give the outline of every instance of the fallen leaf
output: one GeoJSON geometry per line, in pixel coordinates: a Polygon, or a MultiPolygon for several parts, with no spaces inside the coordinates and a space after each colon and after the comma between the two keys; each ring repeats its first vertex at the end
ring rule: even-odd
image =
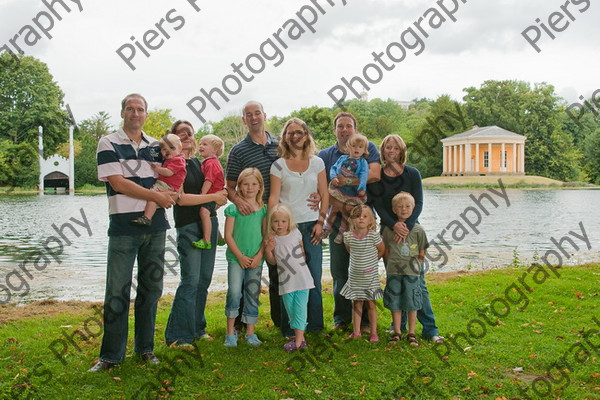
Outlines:
{"type": "Polygon", "coordinates": [[[523,372],[523,367],[517,367],[513,369],[513,372],[523,372]]]}
{"type": "Polygon", "coordinates": [[[242,384],[236,389],[232,390],[232,392],[236,392],[238,391],[243,387],[244,387],[245,384],[244,383],[242,384]]]}
{"type": "Polygon", "coordinates": [[[366,386],[364,383],[359,394],[362,395],[364,394],[366,386]]]}
{"type": "Polygon", "coordinates": [[[121,381],[121,378],[119,377],[112,377],[113,380],[117,381],[121,381]]]}
{"type": "Polygon", "coordinates": [[[317,390],[315,388],[314,393],[319,394],[323,393],[321,392],[323,391],[317,390]]]}

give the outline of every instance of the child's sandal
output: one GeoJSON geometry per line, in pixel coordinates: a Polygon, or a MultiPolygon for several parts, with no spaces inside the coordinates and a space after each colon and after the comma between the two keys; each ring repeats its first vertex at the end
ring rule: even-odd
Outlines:
{"type": "Polygon", "coordinates": [[[407,336],[407,340],[411,346],[416,347],[420,346],[419,345],[418,341],[415,334],[408,334],[407,336]]]}
{"type": "Polygon", "coordinates": [[[392,335],[388,342],[390,344],[395,344],[401,340],[402,338],[401,334],[396,333],[392,335]]]}

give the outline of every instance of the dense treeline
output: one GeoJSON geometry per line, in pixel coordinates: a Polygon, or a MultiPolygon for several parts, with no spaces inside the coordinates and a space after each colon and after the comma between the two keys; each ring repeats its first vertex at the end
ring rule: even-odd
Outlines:
{"type": "MultiPolygon", "coordinates": [[[[359,130],[377,144],[388,134],[399,134],[409,146],[409,163],[419,168],[424,177],[440,175],[442,171],[442,148],[441,139],[477,126],[495,125],[526,136],[526,173],[567,181],[584,181],[600,184],[600,122],[592,112],[584,110],[576,119],[568,117],[566,102],[556,94],[553,86],[545,83],[532,85],[521,81],[498,81],[490,80],[483,83],[479,88],[469,87],[464,89],[465,95],[459,102],[444,94],[435,99],[416,99],[407,110],[392,99],[363,101],[356,99],[344,102],[344,109],[354,114],[358,120],[359,130]]],[[[44,126],[44,156],[56,153],[68,155],[67,137],[68,127],[72,122],[65,110],[64,95],[50,74],[46,65],[32,57],[19,56],[20,63],[12,68],[5,68],[0,73],[0,186],[36,186],[40,169],[37,162],[37,126],[44,126]]],[[[97,185],[95,153],[98,140],[101,136],[116,129],[109,124],[110,116],[102,111],[78,123],[75,130],[75,180],[77,188],[87,184],[97,185]]],[[[267,122],[267,130],[278,135],[287,118],[298,117],[306,121],[320,149],[334,144],[333,118],[340,109],[311,106],[292,111],[289,115],[271,117],[267,122]]],[[[209,122],[198,129],[198,137],[212,132],[224,139],[227,151],[247,134],[239,114],[228,116],[217,122],[209,122]]],[[[169,109],[155,109],[150,111],[144,130],[154,137],[160,137],[175,119],[169,109]]],[[[3,65],[10,65],[6,60],[0,59],[3,65]]],[[[220,161],[226,163],[226,155],[220,161]]],[[[9,57],[4,52],[0,57],[9,57]]]]}

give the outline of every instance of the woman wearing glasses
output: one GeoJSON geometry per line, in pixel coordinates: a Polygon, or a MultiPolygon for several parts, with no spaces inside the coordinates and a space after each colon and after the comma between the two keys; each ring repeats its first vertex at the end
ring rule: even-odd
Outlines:
{"type": "MultiPolygon", "coordinates": [[[[323,311],[321,287],[322,265],[322,253],[321,232],[328,205],[328,194],[326,173],[323,161],[315,155],[316,146],[311,133],[305,122],[298,118],[292,118],[285,123],[282,130],[278,153],[280,158],[272,164],[270,178],[271,190],[268,203],[269,210],[280,202],[289,206],[300,231],[307,264],[314,282],[315,287],[309,291],[308,306],[308,319],[307,332],[320,332],[323,328],[323,311]],[[314,193],[318,193],[320,197],[320,207],[316,210],[310,207],[309,199],[314,193]]],[[[287,314],[284,307],[280,307],[282,311],[281,324],[281,330],[284,336],[288,337],[293,336],[293,331],[290,327],[287,314]]],[[[284,264],[278,269],[286,268],[284,264]]]]}

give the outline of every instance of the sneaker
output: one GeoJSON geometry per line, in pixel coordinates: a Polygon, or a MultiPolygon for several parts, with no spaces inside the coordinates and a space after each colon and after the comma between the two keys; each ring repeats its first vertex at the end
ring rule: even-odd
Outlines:
{"type": "Polygon", "coordinates": [[[262,343],[258,338],[256,334],[246,335],[245,338],[246,342],[250,345],[256,347],[260,346],[262,343]]]}
{"type": "Polygon", "coordinates": [[[348,325],[343,323],[336,323],[333,328],[334,330],[339,331],[344,331],[348,329],[348,325]]]}
{"type": "Polygon", "coordinates": [[[205,239],[200,239],[200,240],[192,242],[192,245],[197,248],[202,249],[210,249],[212,248],[211,243],[204,240],[205,239]]]}
{"type": "Polygon", "coordinates": [[[445,338],[442,336],[436,335],[432,337],[431,338],[430,340],[437,344],[443,344],[445,342],[445,338]]]}
{"type": "Polygon", "coordinates": [[[237,341],[238,339],[237,334],[230,334],[232,335],[227,334],[225,339],[224,346],[227,347],[237,347],[237,341]]]}
{"type": "Polygon", "coordinates": [[[142,360],[150,364],[154,364],[155,365],[160,363],[159,359],[157,358],[153,352],[148,352],[141,355],[142,360]]]}
{"type": "Polygon", "coordinates": [[[150,219],[145,216],[141,216],[129,221],[132,223],[131,224],[139,226],[147,226],[145,227],[151,226],[152,222],[151,219],[150,219]]]}
{"type": "Polygon", "coordinates": [[[207,333],[203,333],[198,339],[198,340],[207,341],[212,341],[213,339],[214,338],[207,333]]]}
{"type": "Polygon", "coordinates": [[[88,370],[88,372],[97,372],[110,369],[111,368],[117,364],[115,364],[107,361],[99,360],[95,365],[88,370]]]}

